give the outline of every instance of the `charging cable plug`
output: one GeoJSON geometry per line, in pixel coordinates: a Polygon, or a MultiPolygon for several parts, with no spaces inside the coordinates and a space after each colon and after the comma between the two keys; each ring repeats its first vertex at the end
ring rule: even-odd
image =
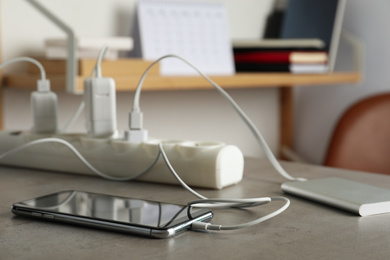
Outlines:
{"type": "Polygon", "coordinates": [[[215,231],[220,231],[222,227],[221,225],[215,225],[210,223],[204,222],[193,222],[191,226],[192,231],[193,230],[202,231],[214,230],[215,231]]]}
{"type": "Polygon", "coordinates": [[[49,92],[50,90],[50,81],[47,79],[41,79],[37,81],[37,88],[38,92],[49,92]]]}
{"type": "Polygon", "coordinates": [[[35,133],[47,134],[52,133],[56,133],[58,130],[58,104],[57,95],[50,91],[50,81],[46,79],[42,79],[37,81],[37,87],[38,91],[34,91],[31,96],[31,101],[33,120],[33,126],[31,131],[35,133]]]}
{"type": "Polygon", "coordinates": [[[91,137],[104,137],[111,136],[117,133],[116,102],[115,81],[111,78],[105,78],[99,77],[97,78],[87,78],[84,82],[84,91],[85,113],[86,119],[87,135],[91,137]]]}
{"type": "Polygon", "coordinates": [[[147,141],[148,137],[148,132],[146,129],[142,129],[143,123],[143,113],[139,111],[135,112],[134,111],[129,114],[129,130],[125,131],[125,133],[124,137],[126,141],[133,143],[141,143],[147,141]]]}

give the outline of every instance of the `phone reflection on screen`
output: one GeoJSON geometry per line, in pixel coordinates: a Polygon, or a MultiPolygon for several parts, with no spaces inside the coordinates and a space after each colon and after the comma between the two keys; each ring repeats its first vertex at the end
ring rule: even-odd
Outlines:
{"type": "Polygon", "coordinates": [[[91,218],[101,219],[118,222],[122,222],[154,227],[166,227],[175,223],[175,220],[183,217],[187,217],[191,219],[190,215],[190,211],[187,206],[176,205],[172,204],[120,197],[100,194],[96,194],[77,191],[67,191],[59,193],[45,196],[29,200],[23,202],[24,205],[60,213],[91,218]]]}

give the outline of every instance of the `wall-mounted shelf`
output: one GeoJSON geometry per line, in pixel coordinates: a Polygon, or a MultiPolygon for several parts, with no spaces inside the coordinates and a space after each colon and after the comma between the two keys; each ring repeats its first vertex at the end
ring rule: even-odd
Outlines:
{"type": "MultiPolygon", "coordinates": [[[[279,73],[240,73],[230,76],[211,76],[210,78],[222,87],[227,88],[241,89],[248,88],[275,87],[310,86],[321,85],[331,85],[338,84],[355,83],[359,81],[361,77],[359,73],[355,72],[339,72],[341,73],[321,74],[301,74],[279,73]]],[[[198,76],[170,76],[148,75],[143,86],[143,90],[170,90],[203,89],[209,89],[213,87],[203,78],[198,76]]],[[[3,85],[9,88],[28,89],[36,89],[36,80],[39,79],[39,75],[26,74],[21,73],[19,74],[10,74],[4,76],[3,85]]],[[[140,75],[130,75],[128,76],[112,76],[116,82],[117,91],[134,91],[140,78],[140,75]]],[[[51,82],[52,89],[58,91],[66,90],[65,81],[65,76],[61,75],[47,75],[51,82]]],[[[83,86],[83,77],[77,77],[77,90],[82,92],[83,86]]]]}

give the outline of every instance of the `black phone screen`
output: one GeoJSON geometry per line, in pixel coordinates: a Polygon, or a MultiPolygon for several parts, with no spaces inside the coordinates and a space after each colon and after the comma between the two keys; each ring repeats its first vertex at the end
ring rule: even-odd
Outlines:
{"type": "Polygon", "coordinates": [[[154,228],[167,228],[195,218],[205,214],[208,210],[173,204],[153,201],[115,196],[79,191],[64,191],[13,204],[14,206],[33,209],[44,212],[60,213],[60,214],[107,221],[112,222],[130,223],[133,225],[154,228]]]}

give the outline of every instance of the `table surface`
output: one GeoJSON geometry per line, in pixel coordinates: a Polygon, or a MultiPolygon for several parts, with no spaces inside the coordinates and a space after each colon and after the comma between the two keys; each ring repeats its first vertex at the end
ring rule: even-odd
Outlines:
{"type": "MultiPolygon", "coordinates": [[[[73,189],[112,194],[116,195],[184,204],[195,198],[181,187],[172,185],[164,185],[140,182],[119,182],[109,181],[96,177],[14,168],[0,167],[0,259],[388,259],[390,239],[390,214],[363,217],[359,217],[343,211],[287,195],[291,200],[291,206],[280,215],[256,226],[238,231],[206,232],[189,231],[168,239],[153,239],[82,227],[42,221],[15,216],[10,211],[12,203],[37,196],[62,190],[73,189]]],[[[196,189],[206,197],[245,197],[278,196],[284,195],[280,188],[281,183],[286,181],[278,175],[267,161],[247,159],[244,179],[240,184],[220,190],[196,189]]],[[[282,162],[283,167],[291,174],[297,177],[314,178],[336,176],[390,189],[390,176],[327,168],[302,164],[282,162]]],[[[276,202],[249,210],[215,210],[213,224],[233,224],[248,221],[268,213],[281,206],[281,202],[276,202]]]]}

